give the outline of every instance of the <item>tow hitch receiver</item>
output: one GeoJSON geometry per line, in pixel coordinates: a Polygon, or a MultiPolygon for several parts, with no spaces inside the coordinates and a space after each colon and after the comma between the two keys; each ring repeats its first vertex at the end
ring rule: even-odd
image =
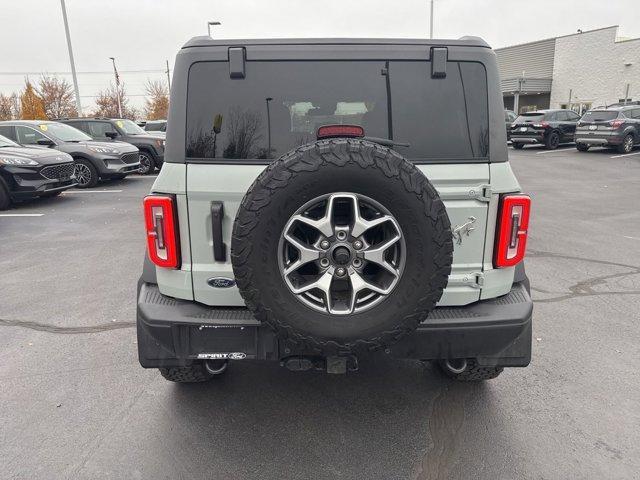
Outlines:
{"type": "Polygon", "coordinates": [[[356,357],[352,355],[342,355],[338,356],[319,357],[311,356],[292,356],[281,359],[281,365],[291,371],[307,371],[313,369],[323,371],[332,374],[345,374],[349,371],[353,372],[358,370],[358,362],[356,357]]]}

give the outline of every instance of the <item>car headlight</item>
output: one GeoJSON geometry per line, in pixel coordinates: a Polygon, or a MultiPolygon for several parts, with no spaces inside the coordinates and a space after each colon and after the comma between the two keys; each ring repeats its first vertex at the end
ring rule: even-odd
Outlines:
{"type": "Polygon", "coordinates": [[[119,154],[120,152],[118,149],[106,147],[92,146],[88,146],[87,148],[92,151],[97,153],[110,154],[119,154]]]}
{"type": "Polygon", "coordinates": [[[155,142],[157,146],[164,149],[165,147],[165,140],[160,139],[156,139],[155,142]]]}
{"type": "Polygon", "coordinates": [[[7,165],[30,166],[35,166],[40,164],[37,161],[30,159],[16,157],[12,157],[0,156],[0,165],[7,165]]]}

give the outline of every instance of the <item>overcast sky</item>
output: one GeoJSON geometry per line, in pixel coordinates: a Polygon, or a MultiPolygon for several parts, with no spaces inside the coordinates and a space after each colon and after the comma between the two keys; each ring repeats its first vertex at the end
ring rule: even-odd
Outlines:
{"type": "MultiPolygon", "coordinates": [[[[172,65],[176,52],[191,36],[206,34],[206,21],[217,20],[223,23],[214,29],[214,36],[221,38],[332,37],[429,37],[429,0],[101,0],[66,0],[77,72],[106,72],[102,73],[78,73],[83,107],[93,108],[93,96],[112,80],[110,57],[114,56],[133,104],[140,106],[143,102],[144,84],[147,79],[164,79],[165,59],[172,65]]],[[[640,0],[435,0],[435,38],[457,38],[464,35],[479,35],[495,48],[556,36],[612,25],[620,25],[619,36],[640,37],[640,0]]],[[[0,92],[9,93],[22,87],[25,75],[36,78],[39,72],[68,72],[70,68],[59,0],[0,0],[0,92]]]]}

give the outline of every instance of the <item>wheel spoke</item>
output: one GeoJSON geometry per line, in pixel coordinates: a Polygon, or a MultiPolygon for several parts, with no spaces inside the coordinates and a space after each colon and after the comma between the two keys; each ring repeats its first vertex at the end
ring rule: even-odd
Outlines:
{"type": "Polygon", "coordinates": [[[358,294],[363,291],[368,290],[378,293],[382,295],[387,295],[391,290],[391,288],[384,289],[376,285],[366,281],[357,271],[351,271],[350,274],[350,279],[352,291],[350,305],[349,313],[353,313],[355,309],[358,294]]]}
{"type": "Polygon", "coordinates": [[[330,219],[325,217],[316,220],[302,215],[294,215],[293,220],[307,225],[319,231],[326,237],[331,237],[333,234],[333,228],[330,219]]]}
{"type": "Polygon", "coordinates": [[[300,287],[294,288],[292,290],[294,294],[301,294],[309,291],[314,289],[318,289],[322,291],[328,304],[330,296],[330,289],[333,276],[329,271],[326,271],[314,281],[300,287]]]}
{"type": "Polygon", "coordinates": [[[395,236],[383,243],[372,248],[368,249],[363,252],[364,259],[380,266],[396,277],[398,277],[399,273],[397,269],[386,261],[385,256],[385,251],[401,239],[400,235],[395,235],[395,236]]]}
{"type": "Polygon", "coordinates": [[[299,251],[299,258],[285,269],[285,275],[288,275],[302,266],[308,263],[319,259],[321,252],[312,247],[305,245],[293,236],[287,233],[284,236],[289,243],[299,251]]]}

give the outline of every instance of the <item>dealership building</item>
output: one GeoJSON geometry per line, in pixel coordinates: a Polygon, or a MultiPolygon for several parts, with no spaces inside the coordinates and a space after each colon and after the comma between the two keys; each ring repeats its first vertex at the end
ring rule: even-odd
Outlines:
{"type": "Polygon", "coordinates": [[[590,108],[628,101],[640,101],[640,38],[631,39],[618,37],[618,26],[604,28],[502,48],[496,50],[505,108],[521,113],[527,111],[546,108],[570,108],[580,113],[590,108]]]}

